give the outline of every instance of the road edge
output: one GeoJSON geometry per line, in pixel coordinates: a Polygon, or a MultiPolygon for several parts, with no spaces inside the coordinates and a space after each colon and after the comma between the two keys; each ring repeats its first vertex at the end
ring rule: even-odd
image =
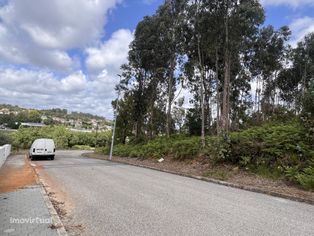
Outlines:
{"type": "MultiPolygon", "coordinates": [[[[59,236],[68,236],[68,234],[58,214],[51,201],[49,197],[46,189],[43,183],[37,170],[34,165],[36,164],[29,163],[33,170],[34,170],[36,177],[36,181],[37,183],[40,187],[42,195],[44,199],[44,201],[48,209],[50,215],[52,219],[53,223],[56,227],[57,232],[59,236]]],[[[24,157],[27,158],[27,157],[28,156],[24,157]]]]}
{"type": "Polygon", "coordinates": [[[112,162],[118,163],[135,166],[154,170],[163,172],[177,175],[195,179],[203,181],[221,185],[230,187],[244,190],[257,193],[265,194],[270,196],[277,197],[303,203],[308,203],[306,204],[314,205],[314,200],[307,199],[299,197],[293,196],[288,195],[276,192],[265,190],[259,188],[233,183],[228,182],[206,177],[187,174],[168,170],[160,168],[152,167],[144,165],[138,164],[128,163],[121,161],[115,160],[103,159],[112,162]]]}

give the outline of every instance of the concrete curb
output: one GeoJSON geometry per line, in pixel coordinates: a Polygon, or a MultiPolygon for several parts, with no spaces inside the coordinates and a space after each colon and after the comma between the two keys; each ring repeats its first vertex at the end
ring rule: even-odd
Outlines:
{"type": "MultiPolygon", "coordinates": [[[[119,163],[124,164],[150,169],[163,172],[182,176],[195,179],[204,181],[217,184],[248,191],[265,194],[276,197],[278,197],[290,200],[309,204],[314,205],[314,200],[288,195],[276,192],[265,190],[255,187],[232,183],[211,178],[209,178],[201,176],[197,176],[178,172],[168,170],[160,168],[152,167],[139,164],[127,163],[122,161],[112,160],[111,161],[111,162],[119,163]]],[[[103,159],[109,161],[109,159],[103,159]]]]}
{"type": "Polygon", "coordinates": [[[31,165],[36,175],[36,181],[39,186],[40,186],[42,195],[47,206],[49,212],[51,216],[53,224],[56,226],[57,232],[59,236],[68,236],[68,235],[62,222],[58,214],[49,198],[47,191],[43,184],[43,182],[40,177],[38,172],[34,166],[32,165],[31,165]]]}
{"type": "Polygon", "coordinates": [[[7,145],[0,146],[0,168],[4,165],[7,159],[11,154],[11,150],[12,146],[9,144],[5,144],[7,145]]]}

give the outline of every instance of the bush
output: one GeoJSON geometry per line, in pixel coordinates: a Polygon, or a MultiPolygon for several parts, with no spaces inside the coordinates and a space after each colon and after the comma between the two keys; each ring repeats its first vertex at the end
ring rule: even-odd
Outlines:
{"type": "MultiPolygon", "coordinates": [[[[57,148],[71,148],[77,145],[81,145],[85,146],[94,147],[96,140],[96,133],[75,132],[68,129],[64,126],[49,126],[51,127],[33,128],[21,128],[16,132],[12,133],[12,140],[14,148],[19,149],[28,149],[31,145],[35,139],[42,138],[49,138],[53,139],[55,143],[57,148]]],[[[97,136],[97,145],[101,145],[105,146],[108,142],[110,134],[110,132],[99,132],[97,136]]]]}
{"type": "Polygon", "coordinates": [[[306,167],[302,170],[296,166],[297,167],[287,167],[285,171],[285,175],[288,180],[294,183],[300,184],[303,188],[309,190],[314,191],[314,156],[312,159],[308,161],[306,167]]]}
{"type": "MultiPolygon", "coordinates": [[[[162,157],[168,156],[168,155],[181,160],[187,158],[192,158],[200,152],[200,137],[172,136],[171,138],[162,137],[158,137],[145,143],[133,144],[135,145],[129,144],[124,145],[122,144],[118,144],[114,146],[113,153],[114,155],[128,157],[136,157],[145,158],[150,157],[158,159],[162,157]]],[[[105,153],[109,152],[108,147],[101,150],[104,154],[105,153]]]]}
{"type": "Polygon", "coordinates": [[[230,141],[228,137],[214,137],[210,136],[212,137],[206,137],[206,145],[204,150],[204,154],[210,158],[215,163],[228,160],[230,156],[230,141]]]}
{"type": "Polygon", "coordinates": [[[296,179],[300,185],[301,184],[305,189],[309,190],[314,191],[314,163],[313,165],[306,168],[300,173],[296,175],[296,179]]]}
{"type": "Polygon", "coordinates": [[[5,132],[1,131],[0,132],[0,146],[7,144],[11,144],[12,140],[9,134],[5,132]]]}
{"type": "Polygon", "coordinates": [[[290,124],[272,125],[268,124],[261,127],[253,128],[244,131],[231,133],[230,137],[231,141],[231,150],[230,161],[237,163],[243,162],[243,157],[250,158],[250,164],[257,166],[262,164],[275,168],[279,166],[293,166],[305,161],[311,157],[312,153],[310,144],[307,141],[307,136],[304,128],[297,122],[291,122],[290,124]]]}

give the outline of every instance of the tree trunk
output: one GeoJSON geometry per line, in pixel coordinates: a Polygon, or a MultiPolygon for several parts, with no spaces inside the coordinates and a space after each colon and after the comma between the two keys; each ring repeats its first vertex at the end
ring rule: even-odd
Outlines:
{"type": "Polygon", "coordinates": [[[166,134],[169,139],[171,132],[171,111],[173,95],[173,87],[174,69],[174,63],[175,65],[174,58],[171,63],[170,73],[168,81],[168,105],[166,119],[166,134]]]}
{"type": "Polygon", "coordinates": [[[142,104],[139,104],[142,102],[143,94],[143,86],[144,88],[143,81],[144,83],[143,79],[144,77],[146,81],[146,72],[144,72],[144,76],[141,76],[141,77],[139,81],[139,87],[138,92],[136,96],[136,109],[137,115],[135,125],[135,138],[138,142],[142,137],[142,127],[143,117],[142,104]]]}
{"type": "Polygon", "coordinates": [[[150,131],[149,133],[150,139],[153,139],[154,135],[154,119],[153,121],[154,117],[154,102],[151,102],[151,105],[150,110],[151,108],[150,115],[150,131]]]}
{"type": "MultiPolygon", "coordinates": [[[[205,117],[204,100],[204,86],[203,82],[204,78],[203,79],[204,74],[202,71],[201,76],[201,144],[204,149],[205,145],[205,117]]],[[[202,70],[203,72],[203,69],[202,70]]]]}
{"type": "Polygon", "coordinates": [[[225,37],[225,58],[224,75],[223,96],[223,100],[222,115],[221,120],[222,118],[222,131],[226,134],[229,130],[229,103],[230,97],[229,99],[230,93],[230,61],[229,40],[229,29],[228,20],[229,22],[228,15],[228,9],[226,13],[225,26],[225,32],[226,36],[225,37]]]}
{"type": "Polygon", "coordinates": [[[200,40],[198,36],[198,54],[199,60],[200,78],[201,76],[200,83],[200,96],[201,114],[201,144],[204,149],[205,146],[205,117],[204,100],[204,69],[202,64],[202,60],[200,46],[200,40]]]}
{"type": "Polygon", "coordinates": [[[219,65],[218,51],[218,47],[216,47],[216,59],[215,66],[216,71],[215,75],[216,81],[216,100],[217,108],[216,106],[217,112],[216,124],[217,126],[217,135],[221,134],[220,133],[220,100],[219,83],[219,65]]]}

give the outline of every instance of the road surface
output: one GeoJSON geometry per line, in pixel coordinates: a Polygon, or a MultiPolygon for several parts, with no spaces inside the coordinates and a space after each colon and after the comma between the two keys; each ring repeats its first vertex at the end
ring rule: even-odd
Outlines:
{"type": "Polygon", "coordinates": [[[73,206],[70,220],[74,224],[82,224],[84,228],[83,235],[251,235],[314,235],[314,206],[265,195],[219,185],[189,178],[147,169],[100,160],[81,157],[81,151],[62,151],[57,153],[55,161],[34,161],[35,164],[43,167],[41,173],[46,173],[57,185],[62,187],[71,199],[73,206]]]}

